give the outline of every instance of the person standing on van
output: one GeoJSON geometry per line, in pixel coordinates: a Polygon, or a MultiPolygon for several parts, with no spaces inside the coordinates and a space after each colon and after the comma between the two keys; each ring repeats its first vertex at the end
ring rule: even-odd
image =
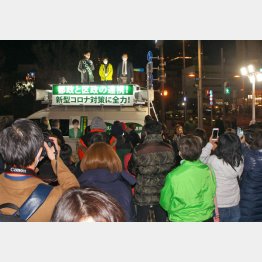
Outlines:
{"type": "Polygon", "coordinates": [[[134,83],[134,72],[133,65],[132,63],[128,61],[128,54],[126,53],[125,52],[122,56],[122,61],[123,62],[119,63],[117,70],[117,80],[118,84],[131,84],[133,81],[134,83]]]}
{"type": "Polygon", "coordinates": [[[113,67],[111,63],[108,63],[108,57],[104,57],[103,59],[103,63],[100,65],[99,74],[101,79],[101,83],[104,84],[110,84],[112,83],[113,73],[113,67]]]}
{"type": "Polygon", "coordinates": [[[81,74],[81,84],[89,84],[94,82],[94,77],[93,72],[95,69],[93,62],[90,58],[91,57],[91,53],[92,52],[88,51],[84,53],[84,58],[80,60],[78,66],[78,70],[81,74]]]}

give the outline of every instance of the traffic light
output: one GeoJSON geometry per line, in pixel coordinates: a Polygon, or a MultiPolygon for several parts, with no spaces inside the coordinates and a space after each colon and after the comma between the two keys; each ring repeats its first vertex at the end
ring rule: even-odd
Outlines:
{"type": "Polygon", "coordinates": [[[231,92],[231,91],[230,87],[226,87],[225,90],[225,94],[229,95],[231,92]]]}
{"type": "Polygon", "coordinates": [[[224,94],[229,95],[231,94],[231,88],[229,82],[224,82],[224,94]]]}

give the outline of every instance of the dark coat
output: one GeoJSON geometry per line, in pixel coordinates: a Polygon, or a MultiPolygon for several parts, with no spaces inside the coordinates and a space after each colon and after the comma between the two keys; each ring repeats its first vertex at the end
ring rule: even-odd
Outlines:
{"type": "MultiPolygon", "coordinates": [[[[131,62],[127,61],[127,82],[130,83],[131,83],[131,78],[135,77],[134,76],[133,68],[133,64],[131,62]]],[[[119,63],[117,69],[117,78],[120,78],[122,75],[122,69],[123,61],[119,63]]]]}
{"type": "Polygon", "coordinates": [[[141,142],[141,139],[137,132],[134,130],[130,131],[127,135],[126,133],[126,141],[130,143],[131,143],[132,147],[134,147],[141,142]]]}
{"type": "Polygon", "coordinates": [[[154,135],[147,135],[143,143],[135,147],[131,158],[128,165],[128,169],[130,173],[134,174],[137,178],[137,182],[135,188],[135,200],[138,205],[143,206],[159,204],[160,192],[164,184],[165,178],[168,173],[172,170],[175,165],[175,154],[173,149],[171,145],[164,142],[160,134],[154,135]]]}
{"type": "Polygon", "coordinates": [[[240,221],[262,221],[262,150],[250,150],[247,146],[243,146],[244,162],[244,169],[240,185],[240,210],[241,214],[240,221]]]}
{"type": "Polygon", "coordinates": [[[107,193],[116,199],[119,203],[125,212],[127,222],[134,221],[135,216],[131,190],[131,186],[135,184],[136,181],[134,177],[125,172],[115,174],[111,174],[109,170],[105,169],[94,169],[92,170],[88,170],[81,175],[78,179],[81,187],[94,187],[103,191],[107,193]]]}
{"type": "Polygon", "coordinates": [[[52,134],[56,136],[61,142],[61,144],[65,144],[65,141],[61,130],[57,128],[52,128],[51,130],[52,134]]]}

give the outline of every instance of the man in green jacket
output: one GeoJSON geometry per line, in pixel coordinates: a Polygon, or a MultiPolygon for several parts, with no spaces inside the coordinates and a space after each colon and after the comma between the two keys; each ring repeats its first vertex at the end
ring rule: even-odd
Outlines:
{"type": "Polygon", "coordinates": [[[182,164],[167,175],[163,189],[161,190],[160,203],[163,209],[167,211],[169,220],[175,222],[203,222],[201,221],[209,222],[213,221],[213,213],[215,208],[214,203],[214,199],[216,192],[216,182],[215,177],[207,165],[203,164],[199,159],[202,150],[200,137],[188,135],[181,138],[179,144],[179,153],[182,158],[182,164]]]}

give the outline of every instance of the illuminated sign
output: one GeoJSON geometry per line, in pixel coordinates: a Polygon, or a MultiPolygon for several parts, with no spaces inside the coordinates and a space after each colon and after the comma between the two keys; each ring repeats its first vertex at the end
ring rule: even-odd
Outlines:
{"type": "Polygon", "coordinates": [[[128,106],[133,106],[134,102],[134,92],[137,89],[132,85],[53,85],[52,104],[53,105],[100,105],[121,106],[119,105],[128,106]]]}

